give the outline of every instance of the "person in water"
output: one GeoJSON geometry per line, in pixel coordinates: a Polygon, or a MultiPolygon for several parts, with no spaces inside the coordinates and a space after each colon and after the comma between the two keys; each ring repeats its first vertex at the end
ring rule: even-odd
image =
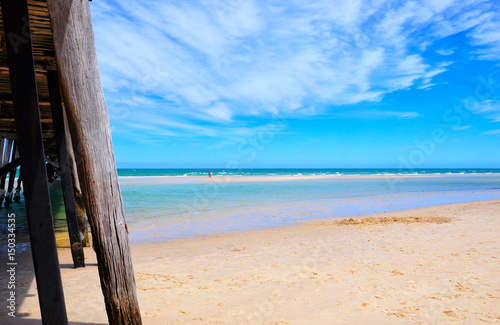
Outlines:
{"type": "Polygon", "coordinates": [[[209,170],[208,172],[208,177],[211,178],[212,176],[211,172],[209,170]]]}

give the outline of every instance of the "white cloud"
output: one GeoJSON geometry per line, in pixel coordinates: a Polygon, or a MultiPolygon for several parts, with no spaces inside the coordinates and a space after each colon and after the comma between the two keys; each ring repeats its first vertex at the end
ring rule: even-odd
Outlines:
{"type": "Polygon", "coordinates": [[[436,54],[437,53],[443,56],[448,56],[454,53],[454,50],[450,49],[438,49],[440,50],[436,50],[436,54]]]}
{"type": "Polygon", "coordinates": [[[496,15],[496,21],[488,21],[480,25],[472,31],[471,31],[469,35],[473,40],[473,45],[481,47],[474,52],[477,54],[480,59],[493,60],[497,60],[500,56],[500,23],[498,19],[498,12],[496,15]]]}
{"type": "Polygon", "coordinates": [[[495,129],[497,130],[493,130],[485,132],[483,133],[486,134],[490,135],[493,134],[500,134],[500,129],[495,129]]]}
{"type": "Polygon", "coordinates": [[[437,84],[433,83],[430,82],[432,82],[432,78],[439,74],[448,71],[444,68],[452,64],[452,62],[444,62],[440,64],[435,68],[431,70],[426,72],[423,77],[423,79],[421,85],[417,88],[422,89],[428,89],[433,86],[437,84]]]}
{"type": "Polygon", "coordinates": [[[231,112],[225,104],[221,103],[216,103],[216,104],[208,108],[206,111],[207,114],[217,119],[222,121],[231,122],[232,118],[231,117],[231,112]]]}
{"type": "MultiPolygon", "coordinates": [[[[233,122],[244,116],[260,116],[268,114],[296,114],[309,108],[353,104],[365,101],[379,101],[387,93],[416,86],[427,90],[434,85],[433,78],[447,70],[447,62],[428,62],[418,48],[423,51],[438,39],[465,31],[475,45],[480,46],[476,54],[483,59],[497,54],[499,35],[489,1],[410,1],[402,3],[394,1],[292,1],[225,0],[220,2],[204,0],[167,2],[158,0],[132,0],[125,2],[112,1],[108,2],[98,1],[91,4],[102,81],[110,108],[130,101],[132,109],[153,110],[156,115],[170,117],[187,125],[194,119],[222,123],[233,122]],[[154,103],[139,103],[140,98],[154,103]],[[423,38],[421,33],[427,33],[429,37],[423,38]]],[[[397,112],[387,112],[386,117],[394,117],[397,112]]],[[[120,121],[121,116],[110,116],[120,121]]],[[[399,112],[401,119],[406,112],[399,112]]]]}
{"type": "Polygon", "coordinates": [[[480,115],[492,120],[494,122],[500,122],[500,100],[496,99],[492,100],[488,100],[480,101],[467,99],[465,100],[461,100],[466,109],[472,112],[472,113],[480,115]]]}
{"type": "Polygon", "coordinates": [[[454,130],[464,130],[468,129],[472,127],[471,125],[467,125],[469,126],[454,127],[451,128],[454,130]]]}
{"type": "Polygon", "coordinates": [[[391,111],[371,109],[372,110],[353,110],[340,112],[334,115],[342,117],[347,117],[361,119],[384,119],[388,118],[407,119],[411,119],[421,117],[423,116],[417,112],[411,111],[391,111]]]}

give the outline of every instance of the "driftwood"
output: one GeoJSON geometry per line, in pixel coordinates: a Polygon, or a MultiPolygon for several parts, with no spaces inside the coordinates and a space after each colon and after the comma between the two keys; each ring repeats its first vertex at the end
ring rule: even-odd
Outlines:
{"type": "Polygon", "coordinates": [[[84,197],[86,211],[92,233],[92,238],[97,257],[102,290],[104,295],[109,324],[142,324],[137,297],[133,267],[121,196],[112,145],[109,118],[99,77],[93,31],[88,0],[47,0],[52,25],[54,44],[62,91],[71,134],[80,183],[84,197]]]}

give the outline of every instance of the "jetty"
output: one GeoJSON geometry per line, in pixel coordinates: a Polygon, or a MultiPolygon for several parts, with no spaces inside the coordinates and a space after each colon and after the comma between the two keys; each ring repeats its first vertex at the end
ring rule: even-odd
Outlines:
{"type": "Polygon", "coordinates": [[[88,0],[1,0],[0,51],[0,198],[7,206],[18,201],[22,185],[26,209],[35,276],[43,324],[68,324],[49,193],[48,181],[60,175],[74,267],[85,267],[84,248],[88,243],[85,224],[85,215],[90,225],[91,235],[97,259],[103,298],[110,324],[141,324],[127,228],[112,145],[109,118],[98,70],[96,50],[88,0]],[[18,166],[21,170],[17,184],[13,184],[18,166]],[[8,185],[5,179],[10,173],[8,185]]]}

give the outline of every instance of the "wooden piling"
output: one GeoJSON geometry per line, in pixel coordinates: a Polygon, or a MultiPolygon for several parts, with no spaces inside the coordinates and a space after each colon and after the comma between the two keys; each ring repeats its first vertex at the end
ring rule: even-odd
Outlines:
{"type": "MultiPolygon", "coordinates": [[[[9,163],[12,149],[13,141],[9,139],[5,139],[5,143],[4,150],[2,158],[2,166],[4,166],[8,164],[9,163]]],[[[0,207],[3,203],[5,198],[5,193],[6,193],[5,189],[6,181],[6,175],[4,175],[0,177],[0,207]]]]}
{"type": "Polygon", "coordinates": [[[77,216],[79,223],[80,233],[82,240],[82,245],[85,247],[90,247],[90,243],[88,229],[86,219],[84,200],[78,176],[77,167],[74,155],[73,144],[72,145],[71,135],[68,127],[68,123],[66,113],[64,108],[63,113],[65,127],[65,131],[68,153],[71,170],[71,174],[76,207],[77,216]]]}
{"type": "Polygon", "coordinates": [[[43,324],[68,324],[63,291],[52,216],[52,211],[45,167],[45,158],[38,99],[32,41],[27,0],[1,0],[5,36],[13,35],[24,38],[22,43],[15,43],[16,37],[6,37],[9,70],[15,115],[16,130],[24,179],[24,190],[27,216],[39,302],[43,324]]]}
{"type": "MultiPolygon", "coordinates": [[[[7,193],[5,196],[5,206],[8,207],[11,205],[13,196],[13,191],[15,178],[17,170],[17,166],[10,171],[9,176],[9,180],[7,189],[7,193]]],[[[13,145],[13,150],[12,155],[11,162],[14,162],[18,157],[17,140],[14,140],[13,145]]]]}
{"type": "Polygon", "coordinates": [[[56,71],[48,71],[47,76],[53,125],[56,142],[57,154],[59,165],[60,176],[64,202],[73,263],[75,268],[81,267],[85,267],[85,261],[82,243],[78,221],[74,196],[70,165],[69,160],[65,136],[65,130],[58,76],[56,71]]]}
{"type": "Polygon", "coordinates": [[[109,324],[142,324],[137,297],[133,267],[121,196],[112,145],[109,118],[100,81],[89,4],[87,0],[47,0],[52,26],[54,44],[61,86],[71,133],[80,183],[84,197],[87,216],[91,227],[93,242],[97,257],[101,286],[104,295],[109,324]]]}
{"type": "Polygon", "coordinates": [[[19,174],[15,191],[13,201],[17,203],[20,202],[21,198],[22,182],[22,169],[20,166],[19,170],[19,174]]]}
{"type": "MultiPolygon", "coordinates": [[[[0,168],[3,168],[8,162],[9,161],[5,162],[4,161],[5,143],[7,139],[6,140],[3,136],[0,142],[0,168]]],[[[5,182],[4,184],[4,188],[3,188],[0,186],[0,207],[3,202],[5,195],[5,182]]],[[[1,176],[0,179],[0,184],[1,186],[1,179],[3,179],[3,176],[1,176]]]]}

